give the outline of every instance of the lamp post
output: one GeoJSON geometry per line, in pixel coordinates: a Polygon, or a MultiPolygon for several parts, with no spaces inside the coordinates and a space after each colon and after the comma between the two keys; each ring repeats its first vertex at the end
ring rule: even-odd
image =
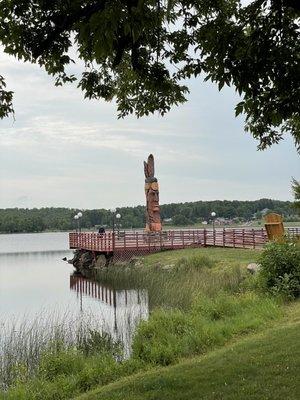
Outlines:
{"type": "Polygon", "coordinates": [[[112,214],[112,249],[114,253],[115,247],[115,222],[116,214],[116,210],[115,208],[111,208],[110,211],[112,214]]]}
{"type": "Polygon", "coordinates": [[[77,214],[74,216],[74,220],[77,221],[76,230],[76,232],[79,232],[79,216],[77,214]]]}
{"type": "Polygon", "coordinates": [[[211,212],[211,215],[213,223],[213,230],[215,230],[215,222],[216,212],[211,212]]]}
{"type": "Polygon", "coordinates": [[[120,225],[119,221],[121,217],[121,214],[119,213],[116,214],[117,223],[117,227],[118,237],[119,235],[120,225]]]}
{"type": "Polygon", "coordinates": [[[77,222],[77,232],[79,233],[81,232],[80,219],[81,219],[83,215],[82,212],[78,212],[74,217],[74,218],[77,222]]]}

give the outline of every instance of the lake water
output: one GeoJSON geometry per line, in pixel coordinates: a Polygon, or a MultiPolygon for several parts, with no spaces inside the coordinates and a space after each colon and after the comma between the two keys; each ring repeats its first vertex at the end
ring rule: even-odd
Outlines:
{"type": "Polygon", "coordinates": [[[55,314],[64,318],[68,315],[79,318],[85,314],[89,314],[96,318],[104,331],[123,343],[126,353],[130,348],[133,334],[139,321],[148,318],[148,296],[146,290],[136,289],[115,289],[94,281],[73,275],[73,266],[63,261],[63,257],[72,258],[72,253],[68,248],[68,233],[61,232],[57,233],[19,234],[0,235],[0,335],[2,325],[8,321],[32,320],[38,315],[42,314],[46,318],[55,314]]]}

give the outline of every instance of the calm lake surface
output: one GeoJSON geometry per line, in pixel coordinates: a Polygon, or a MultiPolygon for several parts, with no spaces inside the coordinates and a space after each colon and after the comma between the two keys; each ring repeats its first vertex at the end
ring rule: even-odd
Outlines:
{"type": "Polygon", "coordinates": [[[147,319],[149,311],[147,290],[137,289],[115,289],[97,282],[73,275],[73,266],[63,261],[63,257],[72,258],[72,253],[68,248],[68,233],[60,232],[54,233],[20,234],[0,235],[0,330],[9,321],[14,321],[17,325],[19,321],[32,321],[37,315],[45,317],[55,315],[65,318],[83,317],[85,313],[93,316],[104,331],[110,334],[114,338],[123,342],[126,352],[130,349],[133,333],[140,319],[147,319]]]}

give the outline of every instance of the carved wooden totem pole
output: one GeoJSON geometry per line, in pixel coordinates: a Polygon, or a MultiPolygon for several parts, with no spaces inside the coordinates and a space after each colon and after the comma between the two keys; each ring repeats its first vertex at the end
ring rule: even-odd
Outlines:
{"type": "Polygon", "coordinates": [[[162,227],[160,215],[159,198],[159,188],[157,180],[154,176],[154,158],[152,154],[150,154],[146,163],[144,160],[145,184],[146,206],[146,231],[155,232],[161,231],[162,227]]]}

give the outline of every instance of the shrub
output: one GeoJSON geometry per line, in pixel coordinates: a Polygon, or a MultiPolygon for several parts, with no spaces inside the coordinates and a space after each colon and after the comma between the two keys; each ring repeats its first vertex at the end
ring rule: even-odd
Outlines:
{"type": "Polygon", "coordinates": [[[260,257],[259,261],[261,268],[259,275],[259,282],[262,287],[274,294],[277,294],[292,299],[300,296],[300,244],[288,239],[287,241],[281,243],[277,242],[272,242],[267,245],[260,257]]]}

